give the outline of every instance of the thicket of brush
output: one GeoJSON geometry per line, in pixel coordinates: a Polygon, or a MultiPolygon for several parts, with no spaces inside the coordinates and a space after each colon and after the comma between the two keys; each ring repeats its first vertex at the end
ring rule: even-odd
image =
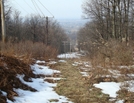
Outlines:
{"type": "Polygon", "coordinates": [[[90,50],[89,54],[93,65],[96,66],[94,65],[98,66],[99,65],[104,67],[107,66],[117,66],[128,65],[132,65],[133,63],[133,56],[134,58],[133,50],[133,44],[126,45],[126,43],[123,43],[116,41],[113,40],[108,42],[103,45],[92,48],[92,50],[90,50]]]}
{"type": "Polygon", "coordinates": [[[50,46],[46,46],[44,43],[38,42],[34,43],[30,41],[25,41],[27,42],[11,43],[12,42],[2,43],[1,41],[0,46],[0,53],[4,55],[9,56],[16,57],[24,60],[24,62],[28,62],[32,60],[30,59],[43,59],[47,60],[51,58],[56,58],[57,54],[58,54],[58,50],[50,46]]]}
{"type": "Polygon", "coordinates": [[[22,61],[17,59],[14,57],[5,56],[1,54],[0,55],[0,103],[7,103],[7,99],[14,101],[14,96],[18,96],[18,94],[14,91],[15,87],[16,89],[18,88],[26,90],[35,91],[36,91],[36,90],[22,83],[17,77],[17,75],[24,75],[24,79],[25,81],[29,81],[31,77],[32,78],[36,76],[33,74],[31,69],[30,68],[29,64],[27,64],[23,62],[22,61]],[[7,93],[7,95],[3,95],[2,91],[7,93]]]}

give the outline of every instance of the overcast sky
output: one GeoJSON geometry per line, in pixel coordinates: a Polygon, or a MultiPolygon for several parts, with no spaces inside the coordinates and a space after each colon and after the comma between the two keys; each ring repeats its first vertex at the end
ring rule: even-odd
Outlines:
{"type": "MultiPolygon", "coordinates": [[[[81,19],[82,17],[82,9],[81,7],[82,3],[86,0],[39,0],[48,10],[53,14],[56,19],[81,19]]],[[[35,14],[40,13],[41,16],[45,16],[43,15],[51,17],[52,16],[38,1],[38,0],[14,0],[10,0],[11,3],[10,3],[14,8],[18,9],[21,13],[21,15],[26,16],[31,14],[35,14]],[[33,5],[32,1],[36,1],[36,2],[38,6],[41,10],[43,13],[43,14],[36,9],[38,7],[36,6],[37,7],[33,6],[36,4],[34,2],[34,5],[33,5]]]]}

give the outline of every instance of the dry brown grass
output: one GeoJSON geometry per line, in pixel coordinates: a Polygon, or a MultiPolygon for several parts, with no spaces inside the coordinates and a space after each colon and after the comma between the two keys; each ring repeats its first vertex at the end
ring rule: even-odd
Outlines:
{"type": "Polygon", "coordinates": [[[134,93],[127,90],[125,92],[124,87],[125,86],[122,86],[120,91],[117,92],[118,96],[112,101],[109,100],[113,98],[111,98],[107,95],[102,93],[100,89],[94,87],[93,84],[103,82],[122,82],[130,80],[132,80],[132,78],[128,78],[127,75],[128,74],[134,74],[134,72],[133,68],[131,68],[129,69],[124,67],[124,68],[121,69],[117,66],[121,63],[120,61],[118,65],[112,67],[108,65],[104,66],[106,67],[98,66],[97,66],[87,72],[90,74],[92,74],[93,75],[89,78],[83,78],[78,68],[85,65],[81,64],[77,66],[72,66],[73,63],[77,61],[85,61],[85,60],[89,61],[89,59],[81,58],[82,59],[77,60],[79,59],[66,60],[68,61],[65,63],[59,63],[55,65],[57,69],[61,71],[62,77],[67,79],[63,79],[58,82],[58,87],[55,89],[58,94],[64,95],[68,97],[75,103],[114,103],[119,100],[124,100],[125,102],[123,103],[133,103],[133,101],[134,93]],[[122,76],[116,77],[113,76],[115,75],[108,71],[111,70],[118,70],[122,76]]]}
{"type": "Polygon", "coordinates": [[[66,78],[67,79],[62,79],[58,82],[58,86],[55,89],[58,94],[67,96],[69,98],[75,103],[111,103],[107,100],[109,99],[108,95],[103,94],[100,89],[95,88],[93,85],[94,82],[92,78],[87,78],[85,79],[80,73],[78,69],[78,67],[72,66],[73,60],[68,60],[68,62],[66,63],[59,63],[55,65],[55,69],[56,68],[61,71],[62,77],[62,78],[66,78]]]}
{"type": "Polygon", "coordinates": [[[92,56],[91,59],[93,66],[99,65],[103,67],[108,66],[117,65],[115,66],[120,65],[131,65],[133,62],[133,44],[131,43],[128,45],[125,44],[127,43],[123,43],[113,40],[108,42],[107,42],[102,45],[98,47],[97,46],[93,48],[96,48],[92,50],[95,50],[91,52],[93,52],[93,56],[91,53],[90,55],[92,56]]]}
{"type": "Polygon", "coordinates": [[[31,58],[38,59],[44,59],[46,60],[52,58],[56,58],[57,54],[57,49],[53,48],[42,43],[34,43],[30,41],[28,41],[24,42],[14,43],[8,42],[4,44],[1,41],[0,46],[0,53],[8,56],[14,56],[21,59],[24,59],[25,63],[27,60],[27,62],[31,60],[31,58]]]}
{"type": "Polygon", "coordinates": [[[12,89],[16,88],[20,88],[26,90],[36,91],[36,90],[24,84],[17,78],[15,77],[19,74],[20,75],[25,75],[24,78],[27,81],[29,81],[29,78],[34,77],[36,76],[32,73],[32,70],[31,70],[29,65],[13,57],[9,57],[2,55],[0,55],[0,91],[1,89],[0,94],[0,103],[7,103],[6,100],[7,102],[6,98],[8,98],[8,99],[13,101],[14,100],[14,96],[18,96],[17,92],[16,94],[15,91],[12,89]],[[7,96],[3,96],[1,91],[3,91],[7,93],[7,96]]]}

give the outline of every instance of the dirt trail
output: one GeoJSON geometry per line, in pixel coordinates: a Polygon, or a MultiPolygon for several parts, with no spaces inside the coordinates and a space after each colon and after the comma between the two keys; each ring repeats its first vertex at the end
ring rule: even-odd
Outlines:
{"type": "Polygon", "coordinates": [[[61,72],[62,78],[66,78],[65,79],[61,79],[58,83],[57,89],[56,87],[55,89],[58,94],[64,95],[71,99],[74,103],[108,103],[110,102],[105,102],[109,100],[108,95],[106,95],[102,94],[100,90],[95,88],[92,83],[92,79],[91,79],[87,77],[83,77],[81,73],[80,74],[79,66],[73,66],[74,61],[78,61],[77,59],[73,59],[71,60],[67,60],[67,62],[63,63],[59,63],[55,65],[55,69],[60,70],[61,72]]]}

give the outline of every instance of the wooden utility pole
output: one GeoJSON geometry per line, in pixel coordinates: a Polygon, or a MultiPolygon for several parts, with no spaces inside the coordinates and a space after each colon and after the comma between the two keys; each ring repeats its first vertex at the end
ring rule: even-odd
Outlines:
{"type": "Polygon", "coordinates": [[[2,41],[5,42],[6,34],[5,19],[4,6],[4,0],[1,0],[1,17],[2,29],[2,41]]]}
{"type": "Polygon", "coordinates": [[[55,18],[53,17],[55,16],[51,17],[46,16],[45,19],[46,17],[46,45],[50,45],[51,42],[49,32],[49,18],[55,18]]]}
{"type": "Polygon", "coordinates": [[[47,42],[49,42],[48,38],[49,39],[48,35],[49,37],[48,32],[48,17],[46,17],[46,45],[50,44],[47,42]]]}

